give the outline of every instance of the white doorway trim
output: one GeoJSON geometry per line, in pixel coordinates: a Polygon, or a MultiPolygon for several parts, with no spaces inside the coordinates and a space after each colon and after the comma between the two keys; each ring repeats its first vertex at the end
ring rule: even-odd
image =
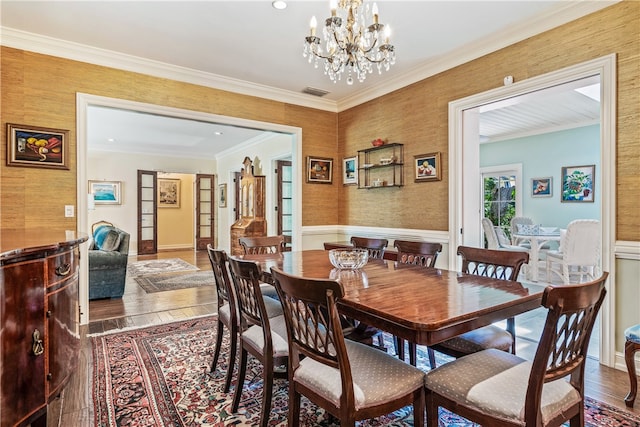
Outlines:
{"type": "Polygon", "coordinates": [[[591,76],[599,75],[601,84],[601,108],[600,135],[601,177],[599,181],[601,186],[602,268],[611,274],[607,283],[608,297],[601,310],[600,353],[600,363],[614,367],[615,357],[615,268],[615,254],[613,249],[615,245],[616,205],[616,54],[609,55],[526,80],[454,101],[449,103],[449,157],[450,161],[449,178],[449,240],[449,266],[457,265],[456,247],[463,242],[463,231],[465,211],[475,211],[462,203],[471,195],[463,194],[465,176],[472,174],[479,169],[479,164],[464,165],[466,144],[470,144],[470,150],[477,152],[478,132],[472,133],[467,118],[469,112],[483,105],[591,76]]]}
{"type": "MultiPolygon", "coordinates": [[[[160,115],[258,129],[288,134],[292,135],[292,146],[291,157],[294,176],[299,177],[293,181],[294,206],[293,219],[292,249],[297,250],[302,244],[302,182],[304,182],[302,154],[302,128],[277,124],[170,107],[87,94],[76,93],[76,128],[77,172],[77,225],[79,231],[84,232],[88,231],[88,201],[86,195],[88,191],[87,169],[87,112],[88,106],[99,106],[131,110],[160,115]]],[[[87,245],[81,245],[79,289],[80,311],[80,323],[86,325],[89,321],[88,276],[88,266],[87,245]]]]}

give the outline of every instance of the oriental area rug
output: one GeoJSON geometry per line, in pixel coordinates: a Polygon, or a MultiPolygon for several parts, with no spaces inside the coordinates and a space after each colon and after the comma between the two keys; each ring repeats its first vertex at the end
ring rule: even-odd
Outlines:
{"type": "MultiPolygon", "coordinates": [[[[93,355],[92,394],[96,427],[129,426],[133,427],[152,426],[162,427],[177,426],[254,426],[259,424],[262,392],[261,365],[250,358],[245,384],[238,413],[231,413],[233,386],[230,393],[223,393],[225,375],[228,361],[223,347],[216,372],[209,373],[216,330],[216,316],[209,316],[168,324],[105,334],[91,338],[93,355]]],[[[587,397],[585,410],[586,426],[640,426],[639,417],[587,397]]],[[[287,422],[288,385],[285,379],[275,379],[269,426],[285,426],[287,422]]],[[[413,426],[413,416],[411,406],[383,417],[359,422],[358,426],[413,426]]],[[[329,420],[327,413],[302,397],[301,426],[337,426],[329,420]]],[[[440,426],[472,427],[476,424],[441,409],[440,426]]],[[[428,363],[424,347],[419,347],[418,366],[428,371],[428,363]]],[[[391,337],[387,335],[386,340],[388,351],[393,352],[391,337]]],[[[224,334],[223,346],[229,346],[228,334],[224,334]]]]}
{"type": "Polygon", "coordinates": [[[208,271],[172,272],[159,274],[144,275],[133,278],[147,293],[151,293],[188,288],[214,285],[214,273],[210,270],[208,271]]]}
{"type": "Polygon", "coordinates": [[[180,271],[190,271],[199,270],[199,268],[178,258],[171,258],[169,259],[148,260],[129,263],[127,267],[127,274],[132,277],[148,274],[155,274],[180,271]]]}

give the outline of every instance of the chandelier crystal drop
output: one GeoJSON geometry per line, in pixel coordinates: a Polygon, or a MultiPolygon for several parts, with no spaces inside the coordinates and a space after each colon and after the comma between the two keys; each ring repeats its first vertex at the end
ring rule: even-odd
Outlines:
{"type": "Polygon", "coordinates": [[[331,16],[325,20],[325,26],[322,34],[324,42],[316,35],[317,22],[315,16],[310,21],[310,35],[305,38],[303,56],[308,58],[308,62],[318,68],[320,60],[324,62],[324,71],[334,83],[341,80],[343,73],[347,74],[346,80],[349,85],[353,84],[354,76],[362,83],[368,74],[372,73],[375,65],[380,75],[383,69],[388,71],[391,65],[395,64],[395,55],[394,46],[389,43],[390,33],[390,26],[379,23],[378,6],[374,3],[372,7],[363,4],[363,0],[330,0],[331,16]]]}

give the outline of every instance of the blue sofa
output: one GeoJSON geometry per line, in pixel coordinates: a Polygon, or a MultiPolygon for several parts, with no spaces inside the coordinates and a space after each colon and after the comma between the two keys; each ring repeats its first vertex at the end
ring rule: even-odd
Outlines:
{"type": "Polygon", "coordinates": [[[124,294],[128,257],[130,234],[106,222],[102,221],[93,225],[93,234],[88,251],[89,277],[89,300],[105,298],[121,298],[124,294]]]}

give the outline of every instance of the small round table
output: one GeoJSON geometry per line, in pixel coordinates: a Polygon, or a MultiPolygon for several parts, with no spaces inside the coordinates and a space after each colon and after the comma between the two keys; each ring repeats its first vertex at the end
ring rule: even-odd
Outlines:
{"type": "Polygon", "coordinates": [[[625,398],[625,404],[629,407],[633,407],[637,392],[637,379],[635,365],[635,354],[640,348],[640,324],[630,327],[625,330],[625,357],[630,383],[630,390],[628,394],[625,398]]]}

